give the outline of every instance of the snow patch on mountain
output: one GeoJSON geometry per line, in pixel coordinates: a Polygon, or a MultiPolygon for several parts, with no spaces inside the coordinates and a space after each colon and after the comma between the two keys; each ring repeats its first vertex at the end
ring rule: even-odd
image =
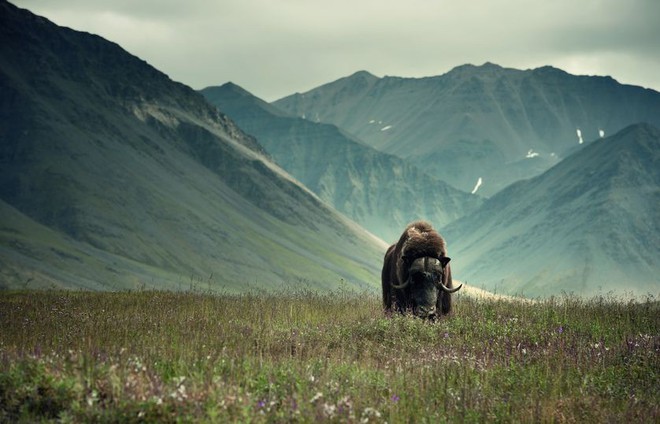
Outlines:
{"type": "Polygon", "coordinates": [[[475,194],[482,184],[483,180],[482,181],[482,177],[479,177],[477,181],[475,186],[471,192],[471,194],[475,194]]]}

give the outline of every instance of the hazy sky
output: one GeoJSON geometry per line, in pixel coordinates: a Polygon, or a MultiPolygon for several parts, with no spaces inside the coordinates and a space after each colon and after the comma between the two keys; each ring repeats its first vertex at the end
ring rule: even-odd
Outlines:
{"type": "Polygon", "coordinates": [[[63,26],[100,35],[120,45],[178,81],[197,89],[232,81],[265,100],[271,101],[295,92],[302,92],[360,70],[367,70],[378,76],[418,77],[444,74],[455,66],[468,63],[479,65],[489,61],[507,67],[522,69],[551,65],[575,74],[608,75],[622,83],[639,85],[660,91],[660,0],[261,0],[9,0],[63,26]]]}

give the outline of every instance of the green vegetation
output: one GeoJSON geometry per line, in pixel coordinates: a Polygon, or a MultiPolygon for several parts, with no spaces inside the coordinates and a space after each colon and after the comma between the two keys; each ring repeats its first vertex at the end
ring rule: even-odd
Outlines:
{"type": "Polygon", "coordinates": [[[623,303],[603,298],[586,301],[565,297],[536,303],[457,297],[453,316],[431,323],[408,317],[384,318],[378,296],[353,292],[220,295],[150,291],[110,293],[47,291],[43,292],[0,292],[0,422],[55,420],[66,422],[168,422],[172,421],[233,422],[637,422],[660,422],[660,305],[653,298],[641,303],[623,303]]]}

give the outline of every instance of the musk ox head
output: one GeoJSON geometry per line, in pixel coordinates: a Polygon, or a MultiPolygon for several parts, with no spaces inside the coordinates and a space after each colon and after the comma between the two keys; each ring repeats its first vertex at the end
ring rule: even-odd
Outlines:
{"type": "Polygon", "coordinates": [[[450,258],[446,257],[442,257],[438,258],[426,256],[412,259],[403,256],[400,271],[405,278],[401,285],[393,284],[394,289],[407,291],[408,305],[412,310],[413,314],[421,318],[434,318],[438,312],[438,306],[439,300],[443,293],[450,294],[460,289],[462,287],[454,288],[445,287],[443,281],[450,258]]]}
{"type": "Polygon", "coordinates": [[[446,254],[446,247],[444,239],[426,222],[417,222],[408,226],[397,244],[390,247],[386,255],[383,271],[383,289],[385,308],[390,310],[394,301],[400,312],[411,310],[415,316],[432,319],[438,315],[448,313],[451,307],[451,294],[459,290],[463,285],[453,289],[449,264],[450,259],[446,254]]]}

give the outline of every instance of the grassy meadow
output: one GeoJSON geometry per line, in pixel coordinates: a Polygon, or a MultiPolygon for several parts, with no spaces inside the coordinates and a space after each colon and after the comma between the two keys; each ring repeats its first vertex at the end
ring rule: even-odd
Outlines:
{"type": "Polygon", "coordinates": [[[457,296],[453,315],[431,323],[408,317],[384,317],[378,295],[340,291],[324,295],[311,292],[229,295],[151,291],[105,293],[54,291],[0,292],[0,422],[296,422],[660,422],[660,304],[653,298],[640,303],[624,303],[609,299],[578,300],[567,296],[533,303],[507,300],[488,300],[457,296]]]}

